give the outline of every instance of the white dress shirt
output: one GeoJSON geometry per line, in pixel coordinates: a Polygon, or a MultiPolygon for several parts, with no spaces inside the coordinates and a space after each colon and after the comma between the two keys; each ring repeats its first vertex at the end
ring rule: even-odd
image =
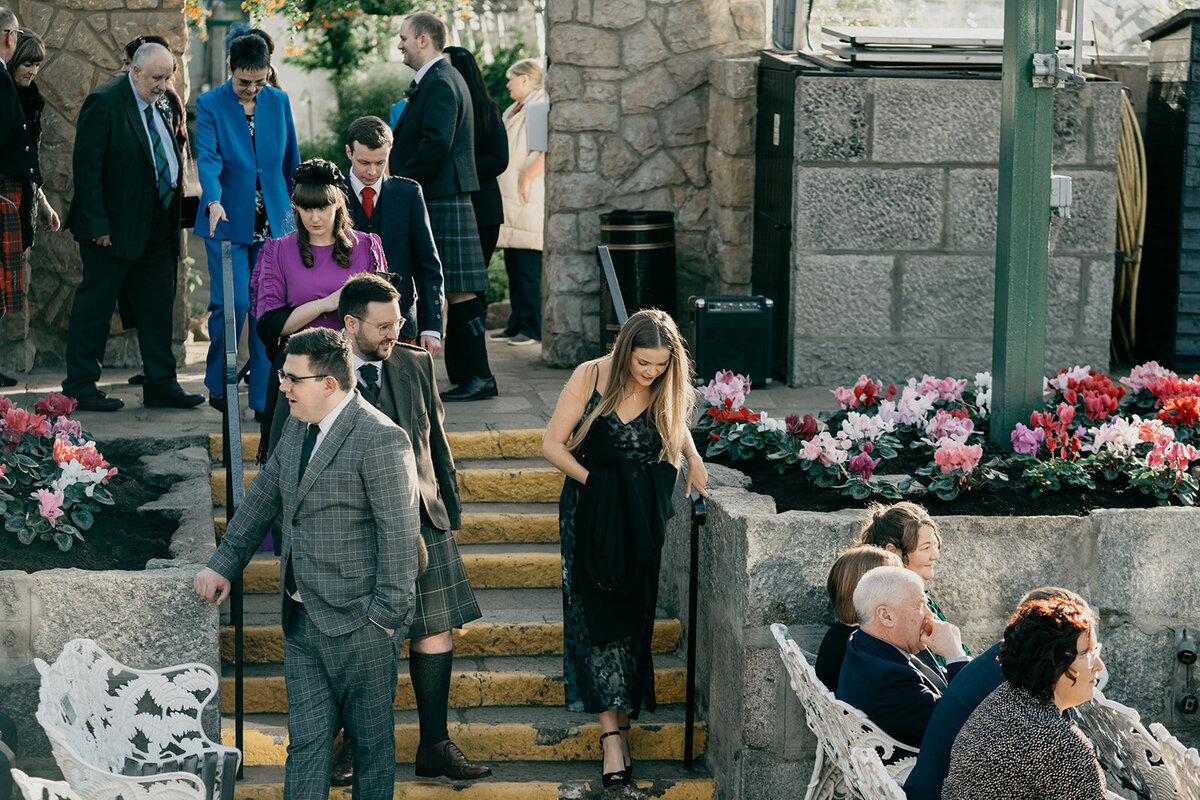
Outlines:
{"type": "Polygon", "coordinates": [[[178,186],[179,167],[173,144],[173,135],[168,129],[160,110],[142,99],[133,83],[132,72],[129,72],[129,80],[137,107],[138,115],[151,146],[151,154],[153,159],[153,144],[145,118],[145,109],[149,106],[154,107],[153,117],[155,121],[158,134],[162,142],[167,160],[172,187],[178,186]]]}

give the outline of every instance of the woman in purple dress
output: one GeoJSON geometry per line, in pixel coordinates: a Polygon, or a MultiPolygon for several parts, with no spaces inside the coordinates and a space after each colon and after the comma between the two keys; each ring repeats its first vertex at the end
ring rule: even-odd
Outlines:
{"type": "MultiPolygon", "coordinates": [[[[278,239],[268,239],[261,248],[251,280],[252,314],[258,319],[257,330],[273,362],[282,360],[283,346],[290,335],[306,328],[325,327],[339,330],[344,326],[336,314],[341,288],[350,277],[361,272],[387,272],[387,265],[379,237],[353,230],[342,187],[344,179],[338,167],[325,159],[312,159],[299,165],[292,174],[295,185],[292,201],[295,213],[296,231],[278,239]]],[[[259,458],[265,461],[268,447],[282,426],[283,416],[274,421],[278,398],[278,380],[273,369],[262,430],[259,458]]]]}

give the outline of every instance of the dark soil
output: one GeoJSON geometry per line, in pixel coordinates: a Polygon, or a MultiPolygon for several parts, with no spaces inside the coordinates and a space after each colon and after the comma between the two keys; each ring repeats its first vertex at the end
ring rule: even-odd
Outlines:
{"type": "Polygon", "coordinates": [[[108,481],[116,504],[101,507],[90,530],[83,532],[84,542],[75,541],[70,551],[62,553],[53,542],[37,540],[28,546],[21,545],[14,535],[0,528],[3,544],[0,548],[0,570],[20,570],[26,572],[57,568],[141,570],[150,558],[169,558],[169,542],[179,523],[176,517],[159,512],[138,513],[137,508],[158,498],[169,486],[148,484],[140,457],[175,449],[181,445],[175,441],[124,439],[101,443],[99,447],[105,458],[119,473],[108,481]]]}
{"type": "MultiPolygon", "coordinates": [[[[1008,481],[995,480],[970,492],[961,493],[953,501],[945,502],[932,493],[906,498],[922,504],[932,515],[1033,516],[1071,515],[1084,516],[1094,509],[1155,507],[1154,498],[1124,484],[1106,482],[1102,476],[1095,476],[1096,490],[1072,487],[1056,492],[1044,493],[1034,500],[1031,484],[1021,476],[1021,470],[1007,470],[1008,481]]],[[[789,510],[832,511],[865,507],[871,502],[892,502],[876,498],[857,500],[834,489],[825,489],[812,486],[798,466],[779,473],[778,463],[762,458],[733,462],[722,456],[711,460],[741,471],[752,479],[751,491],[773,497],[778,513],[789,510]]],[[[882,462],[879,474],[891,473],[908,474],[932,460],[927,455],[903,453],[897,458],[882,462]]]]}

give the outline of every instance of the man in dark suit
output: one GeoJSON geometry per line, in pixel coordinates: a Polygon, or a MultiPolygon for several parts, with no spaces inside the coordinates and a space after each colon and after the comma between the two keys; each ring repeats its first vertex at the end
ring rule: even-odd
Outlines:
{"type": "MultiPolygon", "coordinates": [[[[940,800],[944,783],[948,773],[951,750],[958,733],[979,704],[1005,681],[998,659],[1000,643],[996,643],[961,670],[937,703],[929,720],[921,745],[917,761],[904,784],[904,789],[909,800],[940,800]]],[[[1086,601],[1074,592],[1060,587],[1040,587],[1029,592],[1021,599],[1019,606],[1031,601],[1056,597],[1087,607],[1086,601]]]]}
{"type": "Polygon", "coordinates": [[[334,733],[341,719],[356,743],[354,799],[392,797],[395,765],[393,702],[404,632],[411,619],[421,550],[417,473],[409,436],[353,390],[351,348],[338,332],[319,327],[293,335],[286,346],[280,386],[291,408],[280,442],[250,487],[209,565],[195,576],[196,593],[221,603],[229,592],[231,579],[240,573],[257,550],[276,515],[282,517],[281,579],[289,737],[284,796],[287,800],[327,799],[334,733]]]}
{"type": "MultiPolygon", "coordinates": [[[[6,64],[15,55],[20,27],[17,16],[9,9],[0,5],[0,199],[0,251],[0,320],[9,310],[16,314],[24,309],[24,276],[23,253],[30,243],[32,232],[30,208],[34,202],[34,189],[43,181],[38,170],[36,144],[31,136],[15,83],[6,64]]],[[[0,387],[17,385],[16,379],[0,374],[0,387]]]]}
{"type": "Polygon", "coordinates": [[[934,618],[927,605],[922,578],[912,571],[901,567],[877,567],[864,574],[855,590],[853,599],[860,626],[850,637],[841,669],[836,696],[861,711],[887,734],[917,751],[933,710],[952,680],[970,660],[963,652],[960,633],[956,626],[934,618]],[[938,654],[947,660],[946,668],[941,667],[931,654],[938,654]]]}
{"type": "MultiPolygon", "coordinates": [[[[492,773],[488,767],[469,762],[449,737],[447,725],[448,694],[453,662],[452,630],[482,616],[455,541],[455,533],[461,526],[461,510],[454,462],[443,427],[443,409],[436,390],[432,359],[423,349],[396,342],[403,321],[397,289],[376,274],[362,273],[349,279],[341,290],[338,312],[353,353],[359,392],[410,435],[416,463],[420,498],[421,534],[428,553],[428,567],[416,583],[416,612],[409,632],[411,639],[409,667],[419,715],[420,742],[413,760],[418,777],[446,776],[456,780],[475,779],[492,773]]],[[[335,780],[346,778],[346,765],[341,757],[335,767],[335,780]]]]}
{"type": "Polygon", "coordinates": [[[420,185],[410,178],[392,177],[385,174],[392,145],[392,132],[380,117],[368,116],[356,120],[348,127],[346,151],[351,167],[346,187],[347,202],[354,228],[359,231],[378,234],[382,242],[389,271],[396,276],[404,325],[400,335],[411,343],[418,343],[435,357],[440,350],[443,327],[443,274],[420,185]]]}
{"type": "Polygon", "coordinates": [[[78,118],[73,164],[75,192],[67,222],[79,244],[84,273],[75,293],[66,348],[67,375],[62,392],[78,400],[78,409],[111,412],[124,406],[120,400],[108,397],[96,387],[114,306],[123,283],[129,279],[131,304],[138,323],[138,338],[146,379],[142,394],[145,406],[187,408],[203,403],[203,396],[185,393],[178,383],[171,343],[182,182],[181,157],[177,143],[155,102],[167,88],[175,63],[170,51],[159,44],[145,44],[136,51],[129,74],[119,76],[87,96],[78,118]]]}
{"type": "Polygon", "coordinates": [[[487,360],[485,329],[486,310],[480,296],[489,286],[471,195],[479,186],[475,163],[472,104],[464,78],[441,57],[446,40],[446,25],[433,14],[421,12],[408,16],[401,26],[399,47],[408,66],[417,71],[394,131],[394,145],[389,158],[389,173],[417,180],[424,193],[434,238],[442,264],[447,300],[447,338],[457,338],[456,352],[460,353],[463,362],[452,366],[452,372],[467,379],[457,387],[440,395],[444,401],[472,401],[496,396],[498,391],[487,360]]]}

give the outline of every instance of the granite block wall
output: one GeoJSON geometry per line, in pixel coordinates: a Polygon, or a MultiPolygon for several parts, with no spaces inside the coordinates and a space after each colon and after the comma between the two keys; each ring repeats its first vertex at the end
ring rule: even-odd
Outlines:
{"type": "MultiPolygon", "coordinates": [[[[797,78],[789,379],[792,384],[844,383],[864,372],[890,380],[929,373],[963,376],[990,369],[995,259],[1001,81],[997,80],[802,75],[797,78]]],[[[1073,178],[1071,219],[1052,220],[1047,321],[1047,370],[1083,363],[1108,368],[1117,189],[1116,163],[1119,129],[1119,83],[1093,82],[1055,90],[1054,171],[1073,178]]]]}

